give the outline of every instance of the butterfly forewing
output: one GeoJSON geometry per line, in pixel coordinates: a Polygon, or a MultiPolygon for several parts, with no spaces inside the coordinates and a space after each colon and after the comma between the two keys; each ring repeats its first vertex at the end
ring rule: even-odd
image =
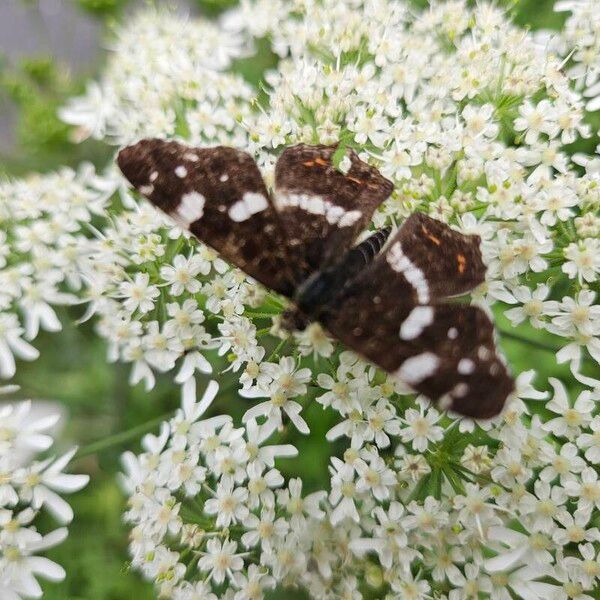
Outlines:
{"type": "Polygon", "coordinates": [[[253,158],[246,153],[229,147],[193,148],[177,142],[157,139],[147,139],[125,148],[119,153],[118,164],[123,173],[135,188],[182,226],[219,252],[222,256],[271,289],[288,296],[294,295],[295,283],[286,249],[285,238],[260,172],[253,158]]]}
{"type": "MultiPolygon", "coordinates": [[[[440,303],[436,298],[467,291],[480,280],[481,275],[476,274],[443,288],[443,272],[434,266],[439,262],[452,263],[444,254],[443,243],[432,248],[427,240],[415,235],[403,235],[401,229],[381,255],[365,268],[328,308],[321,317],[324,324],[335,337],[385,370],[395,375],[429,398],[463,414],[475,417],[489,417],[499,413],[513,387],[512,380],[495,352],[493,325],[485,313],[477,307],[455,303],[440,303]],[[419,257],[421,249],[429,255],[429,261],[413,261],[410,257],[419,257]]],[[[447,226],[436,221],[435,230],[430,222],[428,232],[440,239],[452,239],[452,251],[465,255],[468,264],[479,265],[481,258],[471,239],[454,232],[447,226]]],[[[412,232],[424,222],[414,219],[406,223],[412,232]]]]}
{"type": "Polygon", "coordinates": [[[355,239],[370,223],[375,209],[392,193],[393,185],[374,168],[361,160],[354,151],[347,149],[345,154],[350,163],[350,169],[344,174],[333,165],[337,146],[312,146],[301,144],[286,149],[281,155],[276,165],[274,202],[288,237],[288,250],[295,264],[302,265],[303,277],[333,262],[352,246],[355,239]]]}
{"type": "Polygon", "coordinates": [[[422,213],[413,213],[403,224],[394,238],[390,241],[390,246],[396,254],[400,252],[418,269],[425,273],[428,287],[429,300],[449,297],[469,292],[485,280],[485,266],[482,259],[480,248],[481,239],[476,235],[465,235],[452,229],[447,225],[422,213]]]}

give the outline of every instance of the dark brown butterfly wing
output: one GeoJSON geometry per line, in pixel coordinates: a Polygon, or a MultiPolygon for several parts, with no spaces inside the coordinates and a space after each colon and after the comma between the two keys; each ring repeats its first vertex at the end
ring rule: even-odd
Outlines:
{"type": "MultiPolygon", "coordinates": [[[[309,274],[337,261],[352,245],[358,234],[367,227],[377,206],[391,193],[392,184],[350,150],[351,169],[345,175],[332,166],[335,147],[299,145],[285,150],[277,163],[275,201],[269,195],[257,166],[249,154],[227,147],[197,149],[176,142],[150,139],[125,148],[119,153],[118,164],[128,180],[148,199],[238,267],[273,290],[292,297],[299,283],[309,274]]],[[[340,340],[386,370],[399,376],[421,393],[467,416],[489,417],[499,413],[514,384],[495,352],[492,323],[482,310],[472,306],[440,303],[445,297],[465,293],[484,280],[484,270],[477,236],[464,236],[433,219],[418,214],[410,216],[383,253],[367,266],[322,313],[323,324],[340,340]]]]}
{"type": "Polygon", "coordinates": [[[374,211],[392,192],[394,186],[373,167],[362,161],[354,151],[347,149],[345,154],[350,161],[350,167],[347,173],[343,173],[334,166],[333,161],[337,146],[312,146],[301,144],[285,149],[276,165],[274,202],[287,235],[288,251],[294,264],[302,267],[301,279],[335,261],[352,246],[357,236],[370,225],[374,211]]]}
{"type": "Polygon", "coordinates": [[[493,325],[485,313],[477,307],[455,303],[442,303],[435,301],[447,295],[467,292],[483,275],[481,258],[472,239],[455,232],[441,222],[411,217],[386,248],[337,298],[323,314],[322,321],[329,331],[345,344],[442,406],[472,417],[485,418],[498,414],[514,386],[506,368],[495,352],[493,325]],[[466,275],[455,284],[448,281],[456,276],[458,254],[465,256],[465,271],[475,267],[479,272],[466,275]],[[446,252],[443,243],[431,243],[420,227],[424,222],[430,234],[441,240],[451,240],[451,252],[446,252]],[[448,272],[438,268],[439,263],[447,265],[448,272]]]}
{"type": "Polygon", "coordinates": [[[476,235],[466,235],[452,229],[447,225],[422,213],[413,213],[403,224],[389,246],[399,243],[403,254],[415,267],[425,273],[429,292],[429,300],[451,297],[469,292],[485,280],[485,266],[482,260],[480,248],[481,239],[476,235]]]}
{"type": "Polygon", "coordinates": [[[286,252],[286,238],[260,172],[253,158],[246,153],[229,147],[193,148],[177,142],[157,139],[147,139],[125,148],[118,154],[118,165],[123,173],[135,188],[182,226],[220,253],[223,257],[269,288],[291,297],[296,287],[295,278],[290,268],[290,259],[286,252]]]}

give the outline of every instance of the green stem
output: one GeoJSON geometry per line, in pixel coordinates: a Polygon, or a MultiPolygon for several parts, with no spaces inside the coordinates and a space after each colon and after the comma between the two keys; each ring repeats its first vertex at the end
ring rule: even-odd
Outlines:
{"type": "MultiPolygon", "coordinates": [[[[544,351],[552,353],[555,355],[559,352],[561,348],[557,348],[549,344],[537,341],[503,329],[497,326],[497,329],[501,336],[523,343],[544,351]]],[[[595,364],[594,360],[587,356],[583,355],[581,361],[590,364],[595,364]]]]}
{"type": "Polygon", "coordinates": [[[288,340],[287,338],[283,338],[278,344],[271,353],[267,359],[267,362],[270,362],[281,350],[285,344],[288,340]]]}
{"type": "Polygon", "coordinates": [[[561,349],[548,344],[522,336],[511,331],[506,330],[497,326],[497,330],[498,330],[501,336],[526,344],[530,345],[539,349],[556,354],[561,349]]]}
{"type": "Polygon", "coordinates": [[[173,410],[161,416],[125,431],[119,432],[98,441],[82,446],[75,455],[75,459],[81,458],[101,452],[110,448],[117,447],[131,440],[138,438],[143,434],[155,429],[161,423],[173,415],[173,410]]]}

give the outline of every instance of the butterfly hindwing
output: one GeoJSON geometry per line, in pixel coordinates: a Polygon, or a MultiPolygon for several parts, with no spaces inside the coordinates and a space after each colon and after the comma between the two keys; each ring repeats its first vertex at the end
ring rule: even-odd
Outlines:
{"type": "MultiPolygon", "coordinates": [[[[349,288],[336,307],[323,315],[323,323],[330,332],[346,345],[433,400],[462,414],[478,418],[490,417],[499,413],[514,384],[495,352],[492,323],[482,310],[473,306],[457,304],[422,305],[409,307],[402,303],[394,303],[392,298],[374,295],[368,287],[349,288]]],[[[372,283],[375,287],[378,280],[364,280],[372,283]]],[[[406,283],[406,293],[410,294],[410,286],[406,283]]]]}
{"type": "Polygon", "coordinates": [[[286,251],[285,236],[282,231],[261,174],[253,158],[246,153],[229,147],[195,148],[173,141],[147,139],[125,148],[118,155],[118,166],[135,188],[182,226],[220,253],[223,257],[269,288],[291,297],[296,286],[290,271],[290,261],[286,251]]]}
{"type": "Polygon", "coordinates": [[[350,169],[344,174],[333,165],[337,146],[312,146],[301,144],[285,149],[276,163],[274,202],[288,237],[288,251],[295,264],[301,266],[303,277],[335,261],[351,247],[358,234],[368,226],[376,209],[392,192],[393,185],[373,167],[362,161],[354,151],[347,149],[346,156],[350,161],[350,169]]]}
{"type": "Polygon", "coordinates": [[[398,334],[400,338],[415,335],[412,341],[412,354],[396,371],[397,376],[428,397],[439,402],[442,408],[449,408],[462,414],[478,418],[493,417],[501,411],[507,397],[513,388],[513,382],[503,363],[497,355],[495,349],[493,324],[483,310],[478,307],[464,304],[437,304],[432,306],[416,306],[401,324],[398,334]]]}

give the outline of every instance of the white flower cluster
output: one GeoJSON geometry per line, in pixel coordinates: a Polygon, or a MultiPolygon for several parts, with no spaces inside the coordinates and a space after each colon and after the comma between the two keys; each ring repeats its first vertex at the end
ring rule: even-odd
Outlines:
{"type": "Polygon", "coordinates": [[[235,33],[225,36],[217,25],[204,20],[192,20],[165,10],[151,10],[140,13],[122,28],[117,29],[111,49],[113,53],[101,81],[89,85],[85,96],[74,99],[60,113],[63,120],[78,127],[75,138],[82,139],[91,136],[98,139],[110,138],[114,143],[124,143],[143,137],[170,134],[190,135],[198,143],[213,143],[223,136],[222,131],[232,132],[236,122],[249,107],[252,91],[240,76],[222,72],[235,59],[247,55],[246,43],[243,37],[235,33]]]}
{"type": "MultiPolygon", "coordinates": [[[[226,581],[239,591],[235,598],[255,598],[265,588],[273,587],[274,579],[252,562],[258,562],[260,546],[266,553],[289,532],[289,525],[283,518],[275,520],[275,511],[285,493],[275,489],[283,485],[283,477],[274,466],[275,458],[296,455],[296,449],[290,445],[263,445],[275,429],[259,427],[253,419],[244,429],[235,428],[229,415],[202,418],[218,391],[216,382],[211,382],[200,401],[196,402],[196,386],[193,377],[182,388],[182,407],[169,422],[163,424],[159,436],[147,435],[142,442],[146,452],[138,456],[128,453],[123,456],[128,473],[124,481],[131,494],[126,519],[134,525],[131,536],[132,564],[158,583],[162,595],[175,598],[214,598],[211,589],[220,587],[226,581]],[[185,578],[188,567],[202,574],[194,583],[185,578]]],[[[299,490],[291,483],[293,491],[283,499],[289,503],[298,502],[297,518],[303,518],[305,513],[320,514],[317,495],[302,500],[299,490]]]]}
{"type": "Polygon", "coordinates": [[[110,344],[110,359],[132,362],[132,381],[153,385],[155,373],[176,370],[176,381],[184,384],[183,409],[154,437],[146,437],[142,456],[127,455],[133,564],[156,583],[164,597],[256,599],[274,585],[304,587],[315,598],[462,598],[590,599],[600,584],[600,484],[599,339],[600,173],[592,167],[581,175],[570,160],[568,144],[591,135],[582,94],[562,69],[564,65],[492,4],[481,3],[472,10],[464,0],[436,3],[419,14],[389,0],[247,1],[226,20],[227,29],[215,29],[209,47],[195,37],[196,24],[151,11],[123,30],[94,105],[89,93],[73,121],[97,136],[126,141],[150,134],[186,137],[193,143],[237,145],[253,152],[270,183],[274,161],[282,147],[296,142],[341,144],[353,148],[395,182],[395,191],[375,217],[375,224],[396,223],[417,209],[481,236],[489,278],[474,297],[507,317],[516,329],[534,327],[562,346],[555,359],[570,365],[574,378],[537,383],[554,391],[551,396],[532,387],[535,371],[520,373],[514,398],[502,418],[480,425],[443,414],[327,338],[317,324],[289,337],[280,328],[281,302],[169,224],[144,202],[138,202],[114,172],[105,176],[105,189],[120,188],[94,238],[82,243],[89,316],[98,315],[98,331],[110,344]],[[329,488],[303,496],[301,480],[285,481],[273,459],[295,453],[289,445],[261,446],[271,436],[308,434],[316,419],[311,401],[320,404],[334,424],[327,435],[336,454],[329,462],[329,488]],[[247,36],[267,37],[280,62],[252,103],[250,89],[235,75],[221,71],[229,62],[205,66],[220,46],[247,36]],[[239,429],[226,416],[200,420],[216,390],[194,403],[194,372],[210,373],[211,367],[237,372],[243,397],[264,399],[247,410],[239,429]]]}
{"type": "Polygon", "coordinates": [[[65,570],[57,564],[38,554],[61,543],[67,536],[66,524],[72,521],[73,512],[70,506],[59,494],[76,492],[87,484],[89,476],[67,474],[63,472],[75,453],[74,449],[55,459],[31,460],[34,455],[48,450],[54,443],[49,431],[57,422],[60,415],[54,414],[36,418],[31,412],[31,402],[24,402],[17,404],[0,404],[0,597],[4,600],[20,600],[24,598],[40,598],[43,592],[35,577],[39,577],[52,581],[61,581],[65,576],[65,570]],[[61,526],[46,534],[40,532],[34,523],[42,512],[50,514],[61,526]]]}
{"type": "Polygon", "coordinates": [[[555,10],[570,13],[565,24],[561,40],[564,46],[563,52],[567,53],[573,64],[568,73],[577,83],[577,87],[582,90],[585,97],[590,98],[587,105],[589,112],[600,110],[600,37],[598,33],[600,29],[600,13],[597,2],[593,0],[559,0],[555,5],[555,10]]]}
{"type": "Polygon", "coordinates": [[[92,168],[85,165],[78,174],[67,167],[56,173],[43,176],[33,176],[28,179],[0,183],[0,378],[12,378],[16,371],[15,359],[34,360],[39,353],[31,344],[41,329],[52,332],[60,330],[61,324],[53,307],[71,304],[78,299],[67,290],[76,291],[82,287],[81,268],[79,264],[82,223],[89,223],[93,214],[101,214],[107,192],[101,189],[103,182],[98,181],[92,168]]]}
{"type": "MultiPolygon", "coordinates": [[[[85,240],[80,246],[83,276],[88,283],[84,299],[89,304],[83,319],[98,316],[98,331],[109,343],[109,361],[121,360],[132,364],[131,385],[143,381],[148,390],[155,385],[155,372],[164,373],[177,367],[176,382],[183,383],[196,372],[212,373],[212,366],[204,354],[218,346],[220,355],[229,352],[230,366],[237,371],[246,361],[259,361],[264,355],[264,349],[257,344],[256,329],[247,317],[242,316],[246,305],[255,306],[264,295],[240,273],[232,270],[216,253],[204,246],[192,246],[183,232],[165,224],[165,219],[149,206],[144,204],[133,210],[120,213],[91,239],[85,240]]],[[[217,356],[212,356],[212,362],[220,362],[217,356]]]]}
{"type": "MultiPolygon", "coordinates": [[[[360,361],[346,353],[335,377],[320,383],[331,390],[317,399],[324,405],[352,408],[358,416],[347,420],[354,441],[342,457],[330,459],[331,489],[303,495],[301,479],[285,481],[275,466],[275,459],[297,455],[292,444],[264,445],[276,429],[247,415],[245,428],[235,428],[229,416],[204,417],[218,389],[213,381],[199,402],[195,398],[195,381],[191,379],[183,386],[182,407],[157,435],[143,438],[144,453],[124,455],[130,499],[126,519],[132,524],[131,545],[134,566],[157,583],[161,596],[178,599],[205,598],[257,599],[275,585],[304,586],[314,598],[360,598],[365,583],[387,598],[429,598],[432,594],[456,600],[487,594],[492,598],[593,598],[583,592],[596,588],[600,579],[600,531],[596,525],[600,510],[600,482],[596,468],[600,461],[600,416],[592,416],[600,395],[584,392],[572,403],[559,380],[551,380],[555,394],[547,405],[548,419],[527,415],[523,400],[515,400],[501,421],[469,433],[472,426],[452,420],[421,404],[397,417],[400,406],[388,381],[376,386],[360,361]]],[[[519,398],[541,400],[546,397],[530,385],[533,373],[526,373],[517,381],[519,398]]]]}
{"type": "MultiPolygon", "coordinates": [[[[568,339],[557,359],[579,369],[585,349],[600,362],[600,313],[596,293],[600,270],[599,172],[578,176],[563,146],[592,133],[584,121],[584,106],[581,96],[571,89],[558,59],[541,51],[529,36],[509,23],[498,8],[482,3],[474,12],[466,9],[463,2],[445,2],[413,19],[400,3],[373,0],[366,2],[278,3],[246,2],[236,23],[245,22],[252,32],[257,25],[256,14],[274,13],[272,34],[274,50],[292,55],[267,77],[272,89],[269,108],[245,123],[257,153],[297,141],[330,143],[338,140],[356,149],[396,183],[396,191],[375,219],[376,224],[401,218],[418,209],[482,236],[484,256],[488,265],[487,286],[479,294],[516,306],[507,315],[516,326],[524,321],[568,339]],[[567,278],[570,293],[557,295],[567,278]],[[291,18],[299,12],[305,15],[304,19],[291,18]]],[[[263,160],[268,169],[273,159],[263,160]]]]}

